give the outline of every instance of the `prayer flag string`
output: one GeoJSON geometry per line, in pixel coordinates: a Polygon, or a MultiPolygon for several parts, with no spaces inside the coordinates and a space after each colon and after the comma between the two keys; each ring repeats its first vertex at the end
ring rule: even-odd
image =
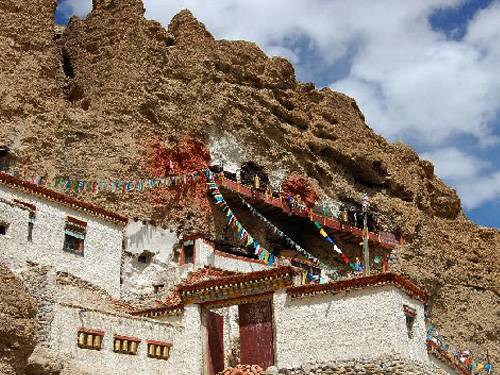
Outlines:
{"type": "MultiPolygon", "coordinates": [[[[71,192],[81,193],[85,192],[93,194],[97,194],[104,191],[115,193],[121,193],[142,192],[146,190],[150,190],[160,188],[173,188],[182,185],[186,186],[198,182],[201,176],[207,180],[212,179],[213,173],[207,168],[202,169],[177,175],[170,175],[165,177],[141,179],[113,180],[94,180],[57,178],[53,180],[53,186],[57,189],[62,189],[67,192],[71,192]]],[[[41,184],[41,179],[35,178],[30,180],[33,183],[41,184]]]]}
{"type": "Polygon", "coordinates": [[[250,247],[254,250],[254,254],[258,256],[259,260],[266,262],[270,267],[274,264],[276,260],[275,256],[270,252],[261,246],[256,239],[251,236],[248,232],[241,224],[227,204],[219,189],[217,184],[209,176],[207,185],[216,204],[222,208],[226,213],[226,219],[227,225],[236,230],[238,239],[248,247],[250,247]]]}
{"type": "Polygon", "coordinates": [[[286,243],[296,250],[308,260],[317,264],[326,269],[328,267],[323,264],[316,258],[310,254],[304,249],[289,237],[282,231],[273,224],[266,218],[261,214],[251,205],[245,200],[241,197],[242,202],[250,211],[253,214],[266,224],[269,229],[273,231],[273,233],[284,239],[286,243]]]}
{"type": "Polygon", "coordinates": [[[315,227],[319,230],[319,232],[323,238],[331,244],[332,244],[334,249],[336,253],[338,253],[346,265],[348,265],[351,269],[356,270],[356,267],[342,251],[334,240],[334,239],[329,236],[325,230],[318,222],[314,220],[313,223],[315,227]]]}

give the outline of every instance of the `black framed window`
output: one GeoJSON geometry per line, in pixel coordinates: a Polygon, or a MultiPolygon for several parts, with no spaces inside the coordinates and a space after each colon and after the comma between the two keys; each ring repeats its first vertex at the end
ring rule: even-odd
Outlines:
{"type": "Polygon", "coordinates": [[[194,247],[195,245],[193,240],[189,240],[191,241],[186,241],[184,244],[184,264],[193,264],[194,262],[194,247]]]}
{"type": "Polygon", "coordinates": [[[34,213],[30,213],[28,224],[28,233],[27,240],[30,242],[34,241],[33,240],[33,232],[35,220],[35,215],[34,213]]]}
{"type": "Polygon", "coordinates": [[[8,148],[4,146],[0,146],[0,171],[8,171],[9,169],[9,150],[8,148]]]}
{"type": "Polygon", "coordinates": [[[77,255],[84,256],[84,246],[86,231],[86,229],[80,226],[74,225],[68,222],[65,227],[65,234],[63,250],[67,252],[73,253],[77,255]]]}
{"type": "Polygon", "coordinates": [[[413,330],[416,318],[416,310],[406,305],[403,305],[403,312],[404,310],[406,324],[407,332],[409,338],[413,338],[413,330]]]}

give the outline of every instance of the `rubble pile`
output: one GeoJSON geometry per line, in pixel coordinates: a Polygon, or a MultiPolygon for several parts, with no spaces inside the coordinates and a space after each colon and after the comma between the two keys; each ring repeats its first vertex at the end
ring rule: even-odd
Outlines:
{"type": "Polygon", "coordinates": [[[237,366],[232,368],[228,368],[217,374],[218,375],[255,375],[262,374],[264,370],[259,366],[257,365],[239,365],[237,366]]]}

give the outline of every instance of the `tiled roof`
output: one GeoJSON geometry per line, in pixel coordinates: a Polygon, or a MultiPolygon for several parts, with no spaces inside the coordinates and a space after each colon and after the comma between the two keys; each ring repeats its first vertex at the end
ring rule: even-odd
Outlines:
{"type": "Polygon", "coordinates": [[[295,270],[291,267],[278,267],[267,270],[245,273],[202,281],[188,285],[184,285],[180,286],[179,291],[181,295],[218,287],[231,286],[259,281],[262,280],[270,280],[294,274],[295,270]]]}
{"type": "Polygon", "coordinates": [[[223,278],[236,275],[237,272],[224,270],[213,267],[206,266],[206,267],[190,272],[184,280],[174,288],[171,291],[168,295],[160,300],[154,300],[153,303],[147,304],[147,303],[137,307],[135,311],[131,314],[151,317],[155,317],[165,315],[177,315],[183,312],[184,306],[179,291],[182,286],[195,284],[204,281],[223,278]]]}
{"type": "Polygon", "coordinates": [[[147,306],[147,304],[142,304],[143,308],[139,308],[131,314],[151,317],[155,317],[163,315],[177,315],[183,312],[185,304],[203,302],[197,300],[194,302],[189,298],[185,299],[185,295],[203,294],[214,289],[230,288],[238,291],[238,293],[230,293],[214,297],[213,293],[209,292],[210,296],[209,301],[223,300],[240,299],[249,296],[241,292],[250,285],[258,288],[249,294],[262,295],[267,295],[272,289],[272,284],[280,282],[279,287],[285,287],[291,284],[291,278],[295,271],[292,267],[279,267],[268,270],[245,273],[239,273],[231,271],[227,271],[211,267],[206,267],[190,273],[186,279],[174,288],[168,296],[160,301],[155,301],[157,306],[147,306]]]}
{"type": "Polygon", "coordinates": [[[293,277],[296,273],[295,268],[289,267],[278,267],[266,270],[241,274],[202,281],[189,285],[183,285],[178,288],[179,294],[184,304],[211,304],[239,300],[243,298],[247,298],[259,296],[268,293],[272,293],[279,289],[283,289],[293,284],[293,277]]]}
{"type": "Polygon", "coordinates": [[[349,279],[322,284],[312,284],[295,287],[291,287],[287,289],[287,294],[291,295],[294,298],[313,295],[342,292],[348,290],[364,288],[389,284],[397,287],[412,297],[426,304],[428,297],[427,292],[414,284],[408,279],[401,275],[396,273],[382,273],[376,275],[349,279]]]}
{"type": "Polygon", "coordinates": [[[0,172],[0,183],[5,185],[22,191],[26,193],[40,197],[44,199],[60,203],[71,208],[96,216],[103,218],[109,221],[117,222],[121,224],[127,224],[128,218],[119,214],[110,211],[90,203],[81,201],[77,199],[49,189],[17,178],[3,172],[0,172]]]}

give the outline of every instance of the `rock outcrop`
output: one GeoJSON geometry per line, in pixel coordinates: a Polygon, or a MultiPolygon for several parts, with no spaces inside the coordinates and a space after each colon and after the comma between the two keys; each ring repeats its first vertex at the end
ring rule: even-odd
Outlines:
{"type": "MultiPolygon", "coordinates": [[[[391,144],[369,129],[355,101],[346,95],[296,80],[293,66],[283,58],[269,58],[253,42],[216,40],[187,9],[175,16],[166,31],[159,23],[143,18],[144,8],[141,0],[94,0],[94,11],[84,20],[72,18],[61,39],[54,40],[53,25],[54,1],[5,0],[0,10],[0,122],[0,141],[12,148],[16,158],[15,170],[22,176],[41,175],[49,179],[66,176],[97,179],[142,178],[147,175],[149,156],[158,141],[172,147],[185,136],[194,137],[207,145],[213,158],[222,158],[236,164],[253,161],[263,168],[271,182],[279,183],[293,173],[305,176],[319,186],[322,200],[359,201],[362,191],[370,192],[372,208],[377,211],[391,230],[401,232],[408,243],[398,250],[400,269],[431,292],[431,318],[454,345],[497,356],[500,352],[498,319],[500,234],[498,230],[479,227],[465,217],[457,194],[434,175],[432,164],[419,158],[412,149],[401,143],[391,144]]],[[[183,204],[159,207],[144,194],[119,195],[104,193],[84,198],[121,212],[155,218],[186,232],[196,231],[214,232],[212,217],[183,204]]]]}
{"type": "Polygon", "coordinates": [[[28,292],[22,281],[18,278],[6,267],[0,263],[0,374],[5,375],[18,375],[23,374],[30,356],[34,349],[36,342],[36,302],[28,292]]]}

